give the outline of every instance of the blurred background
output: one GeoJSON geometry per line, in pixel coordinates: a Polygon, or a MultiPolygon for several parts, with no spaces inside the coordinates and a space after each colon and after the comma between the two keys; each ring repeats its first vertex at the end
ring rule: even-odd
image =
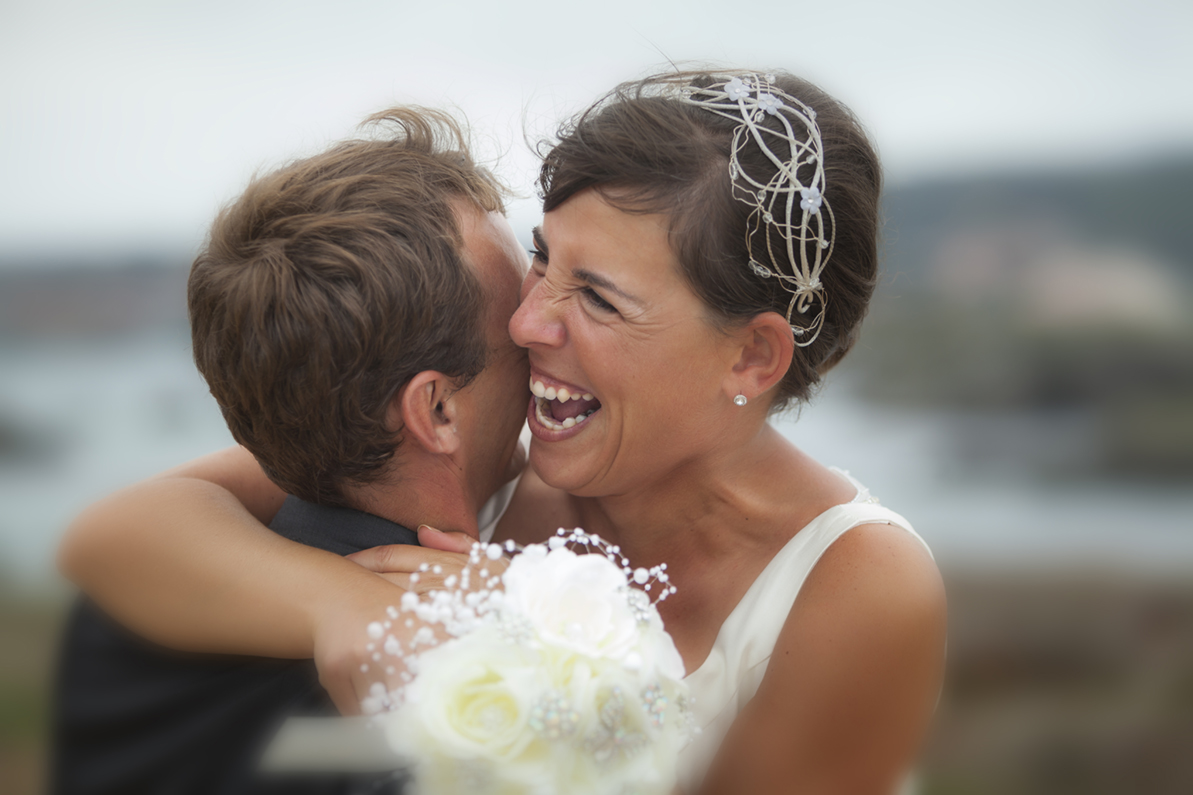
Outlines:
{"type": "Polygon", "coordinates": [[[427,3],[387,2],[4,2],[0,9],[0,792],[40,792],[55,641],[70,589],[53,571],[53,552],[70,518],[92,499],[231,440],[189,357],[184,297],[186,270],[217,207],[240,192],[250,175],[349,135],[361,118],[396,101],[455,107],[471,120],[482,153],[522,195],[510,212],[521,238],[536,221],[531,143],[614,84],[685,60],[788,69],[818,82],[856,111],[874,135],[887,167],[883,280],[860,344],[809,406],[777,422],[786,434],[824,461],[848,468],[890,506],[909,516],[936,552],[950,591],[950,670],[937,721],[919,764],[918,788],[929,795],[1193,792],[1193,330],[1193,47],[1193,6],[1179,2],[1020,0],[970,5],[939,0],[802,2],[427,3]]]}

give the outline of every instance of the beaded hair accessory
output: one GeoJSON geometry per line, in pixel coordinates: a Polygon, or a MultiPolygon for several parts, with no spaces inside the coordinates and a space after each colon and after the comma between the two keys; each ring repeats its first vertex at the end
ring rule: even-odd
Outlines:
{"type": "Polygon", "coordinates": [[[832,253],[836,227],[829,204],[824,200],[825,178],[822,143],[814,109],[773,85],[775,76],[747,74],[728,78],[705,87],[686,85],[680,90],[678,100],[739,123],[733,134],[729,168],[733,196],[752,208],[747,224],[746,241],[752,271],[763,279],[775,278],[791,296],[786,315],[800,348],[814,343],[824,323],[826,298],[820,276],[832,253]],[[775,174],[764,182],[741,165],[740,153],[750,146],[757,147],[775,167],[775,174]],[[789,147],[786,160],[771,148],[779,140],[789,147]],[[755,250],[754,237],[764,230],[765,252],[755,250]],[[809,178],[806,185],[797,177],[801,167],[809,178]]]}

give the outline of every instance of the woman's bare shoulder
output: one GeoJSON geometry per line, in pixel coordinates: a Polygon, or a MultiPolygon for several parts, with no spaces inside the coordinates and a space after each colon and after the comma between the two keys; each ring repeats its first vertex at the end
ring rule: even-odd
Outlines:
{"type": "Polygon", "coordinates": [[[850,679],[865,679],[876,684],[896,676],[895,662],[904,659],[926,660],[935,655],[943,659],[946,613],[944,586],[935,562],[917,537],[895,525],[875,523],[853,528],[831,545],[809,575],[779,637],[771,660],[777,673],[796,665],[802,672],[846,688],[855,686],[850,679]],[[888,670],[878,677],[875,665],[881,659],[888,670]]]}
{"type": "Polygon", "coordinates": [[[858,526],[841,535],[825,552],[808,577],[792,612],[794,617],[802,605],[814,605],[816,610],[829,605],[840,620],[849,620],[855,610],[861,610],[857,618],[871,618],[875,610],[914,610],[930,608],[943,614],[944,592],[940,574],[932,557],[918,537],[901,527],[884,523],[871,523],[858,526]]]}

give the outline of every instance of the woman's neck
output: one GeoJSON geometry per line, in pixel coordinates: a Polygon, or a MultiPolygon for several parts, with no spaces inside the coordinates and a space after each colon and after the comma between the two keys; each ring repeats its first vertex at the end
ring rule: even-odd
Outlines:
{"type": "Polygon", "coordinates": [[[683,565],[683,559],[691,556],[705,558],[739,554],[755,547],[772,547],[777,530],[795,518],[796,507],[810,497],[801,486],[800,470],[814,464],[767,424],[763,425],[750,443],[704,455],[621,494],[576,499],[582,526],[619,545],[635,565],[649,566],[665,560],[670,566],[683,565]]]}

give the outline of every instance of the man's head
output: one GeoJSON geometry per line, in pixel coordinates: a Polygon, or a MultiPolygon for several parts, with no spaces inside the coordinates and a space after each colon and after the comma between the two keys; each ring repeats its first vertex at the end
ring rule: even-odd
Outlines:
{"type": "MultiPolygon", "coordinates": [[[[439,375],[437,403],[478,392],[471,387],[494,381],[498,392],[516,375],[525,385],[525,364],[511,356],[505,330],[525,259],[509,248],[500,187],[471,161],[463,133],[449,116],[431,111],[400,107],[369,119],[372,124],[393,130],[388,136],[347,142],[254,180],[241,197],[220,213],[191,272],[188,295],[195,358],[236,439],[256,456],[266,473],[287,492],[323,504],[348,505],[347,491],[382,479],[406,434],[400,406],[415,377],[429,372],[439,375]]],[[[465,431],[465,443],[485,456],[490,447],[512,448],[519,424],[502,416],[475,444],[465,431]]],[[[468,417],[466,427],[485,424],[468,417]]]]}

